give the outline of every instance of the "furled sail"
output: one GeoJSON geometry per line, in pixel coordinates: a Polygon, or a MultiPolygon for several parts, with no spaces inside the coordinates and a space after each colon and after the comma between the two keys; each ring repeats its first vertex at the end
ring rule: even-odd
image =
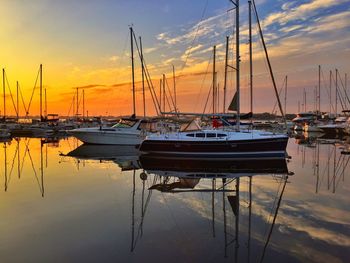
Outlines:
{"type": "Polygon", "coordinates": [[[237,111],[238,109],[238,99],[237,92],[236,92],[228,108],[228,110],[233,111],[237,111]]]}

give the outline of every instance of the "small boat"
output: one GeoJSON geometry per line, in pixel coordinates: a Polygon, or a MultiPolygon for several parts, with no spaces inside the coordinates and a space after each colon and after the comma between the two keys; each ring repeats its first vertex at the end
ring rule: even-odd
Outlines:
{"type": "Polygon", "coordinates": [[[348,117],[342,116],[335,118],[335,123],[326,124],[324,125],[320,125],[319,127],[322,131],[323,132],[330,135],[341,135],[346,132],[346,129],[349,124],[348,124],[349,122],[348,117]]]}
{"type": "Polygon", "coordinates": [[[119,122],[111,127],[105,127],[81,128],[75,129],[68,131],[68,134],[72,135],[77,138],[81,141],[87,144],[93,144],[116,145],[139,145],[148,133],[147,131],[152,131],[152,125],[154,122],[146,119],[128,118],[122,118],[119,122]]]}

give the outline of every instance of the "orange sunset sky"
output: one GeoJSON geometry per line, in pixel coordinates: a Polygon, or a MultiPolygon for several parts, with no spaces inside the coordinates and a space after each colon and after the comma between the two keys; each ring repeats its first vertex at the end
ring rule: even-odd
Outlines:
{"type": "MultiPolygon", "coordinates": [[[[49,0],[0,0],[1,9],[0,24],[0,67],[5,68],[9,87],[6,83],[6,108],[9,115],[16,113],[9,92],[16,96],[16,80],[20,84],[24,102],[28,106],[40,64],[43,63],[43,84],[47,91],[48,113],[73,114],[72,103],[76,88],[80,87],[79,97],[85,89],[85,107],[90,115],[126,115],[132,113],[130,50],[129,25],[133,24],[136,36],[142,36],[145,60],[158,93],[159,81],[163,73],[167,75],[169,86],[172,90],[172,64],[176,69],[177,97],[179,111],[202,112],[210,88],[212,76],[212,46],[217,45],[217,66],[219,89],[222,93],[224,71],[225,37],[232,34],[234,23],[234,11],[227,11],[233,7],[228,0],[212,0],[178,1],[104,0],[100,1],[86,0],[59,1],[49,0]]],[[[307,110],[314,110],[314,90],[318,82],[318,65],[322,65],[321,96],[321,110],[329,110],[329,71],[339,69],[339,84],[345,86],[345,74],[350,71],[350,1],[311,0],[289,1],[255,0],[258,9],[278,87],[282,86],[284,76],[288,75],[288,92],[287,113],[295,113],[298,109],[298,102],[302,103],[303,89],[307,91],[307,110]]],[[[254,77],[254,108],[256,112],[271,112],[275,99],[255,22],[253,27],[254,77]]],[[[241,107],[246,113],[249,109],[248,76],[248,48],[247,1],[241,1],[241,86],[242,90],[241,107]]],[[[137,100],[137,114],[142,115],[142,103],[140,64],[135,51],[137,100]]],[[[39,115],[39,91],[37,83],[29,113],[33,115],[39,115]]],[[[228,84],[228,98],[232,98],[235,89],[234,72],[230,72],[228,84]]],[[[146,92],[147,114],[151,115],[155,113],[150,94],[146,92]]],[[[234,63],[234,48],[231,44],[230,63],[234,63]]],[[[24,115],[24,106],[21,100],[19,114],[24,115]]],[[[0,110],[3,115],[3,103],[1,99],[0,110]]]]}

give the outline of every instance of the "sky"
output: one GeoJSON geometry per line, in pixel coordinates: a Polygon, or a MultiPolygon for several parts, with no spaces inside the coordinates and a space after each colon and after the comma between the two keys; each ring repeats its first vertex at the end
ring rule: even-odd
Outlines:
{"type": "MultiPolygon", "coordinates": [[[[165,73],[168,85],[167,90],[173,91],[172,65],[175,69],[178,110],[185,112],[208,112],[212,106],[209,94],[212,82],[213,46],[216,45],[216,68],[219,93],[219,109],[223,112],[223,94],[225,47],[226,36],[230,35],[229,64],[234,66],[235,46],[233,35],[235,13],[229,0],[196,0],[190,1],[142,0],[30,0],[0,0],[1,11],[0,22],[0,66],[6,71],[6,114],[15,114],[10,92],[16,101],[16,82],[18,81],[23,97],[20,103],[20,114],[24,114],[30,103],[29,113],[36,116],[39,112],[39,85],[36,81],[39,65],[43,63],[43,85],[47,94],[48,113],[58,113],[62,115],[73,115],[77,108],[73,103],[78,88],[79,114],[82,114],[82,92],[84,88],[85,114],[94,115],[127,115],[132,113],[131,57],[129,28],[132,24],[137,39],[141,35],[144,56],[155,90],[159,93],[159,80],[165,73]]],[[[318,84],[318,65],[321,65],[321,110],[335,109],[335,69],[338,69],[339,94],[344,96],[345,74],[350,72],[350,2],[346,0],[302,0],[297,1],[255,0],[278,89],[282,88],[286,74],[288,76],[287,113],[294,113],[303,105],[304,88],[307,97],[306,110],[315,109],[315,88],[318,84]],[[333,91],[329,92],[329,80],[330,70],[333,75],[332,83],[333,91]],[[332,103],[330,107],[330,93],[332,103]]],[[[276,100],[254,17],[253,18],[253,88],[254,112],[272,112],[276,100]]],[[[241,98],[241,111],[250,111],[248,48],[248,8],[247,1],[240,0],[241,98]]],[[[140,60],[135,49],[136,110],[138,115],[143,115],[140,60]]],[[[226,107],[235,92],[235,72],[229,69],[226,107]]],[[[155,112],[148,86],[146,84],[146,113],[152,116],[155,112]]],[[[1,99],[0,108],[3,115],[3,103],[1,99]]],[[[284,104],[284,93],[281,98],[284,104]]]]}

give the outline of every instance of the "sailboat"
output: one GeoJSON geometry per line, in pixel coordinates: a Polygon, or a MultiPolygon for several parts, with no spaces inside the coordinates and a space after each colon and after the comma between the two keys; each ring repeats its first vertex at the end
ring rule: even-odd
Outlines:
{"type": "MultiPolygon", "coordinates": [[[[195,122],[182,131],[174,133],[162,134],[152,134],[146,137],[140,147],[140,151],[144,154],[178,156],[189,156],[195,158],[240,158],[238,159],[253,158],[257,159],[264,158],[287,158],[286,148],[288,141],[288,134],[276,134],[272,132],[253,130],[240,130],[240,75],[240,60],[239,45],[238,43],[236,53],[236,93],[229,107],[237,110],[236,130],[230,129],[203,129],[198,125],[195,122]]],[[[236,42],[239,43],[239,5],[238,2],[234,3],[236,11],[236,42]]],[[[270,73],[273,77],[272,68],[269,62],[270,73]]],[[[278,98],[280,109],[283,116],[281,104],[278,98]]],[[[266,57],[268,58],[267,50],[265,48],[266,57]]],[[[278,93],[275,86],[275,91],[278,97],[278,93]]],[[[254,9],[257,15],[256,9],[254,4],[254,9]]],[[[250,73],[252,79],[252,69],[250,73]]],[[[260,33],[262,37],[261,28],[260,33]]],[[[249,10],[251,11],[251,5],[249,10]]]]}
{"type": "MultiPolygon", "coordinates": [[[[134,67],[134,41],[135,35],[132,27],[130,27],[131,45],[131,62],[132,66],[133,108],[133,113],[130,118],[122,118],[118,123],[111,127],[105,127],[81,128],[75,129],[68,131],[68,134],[72,135],[87,144],[119,145],[139,145],[147,134],[152,131],[155,131],[154,126],[155,122],[151,120],[144,118],[136,118],[135,86],[134,67]]],[[[144,68],[143,56],[141,54],[142,68],[144,68]]]]}

